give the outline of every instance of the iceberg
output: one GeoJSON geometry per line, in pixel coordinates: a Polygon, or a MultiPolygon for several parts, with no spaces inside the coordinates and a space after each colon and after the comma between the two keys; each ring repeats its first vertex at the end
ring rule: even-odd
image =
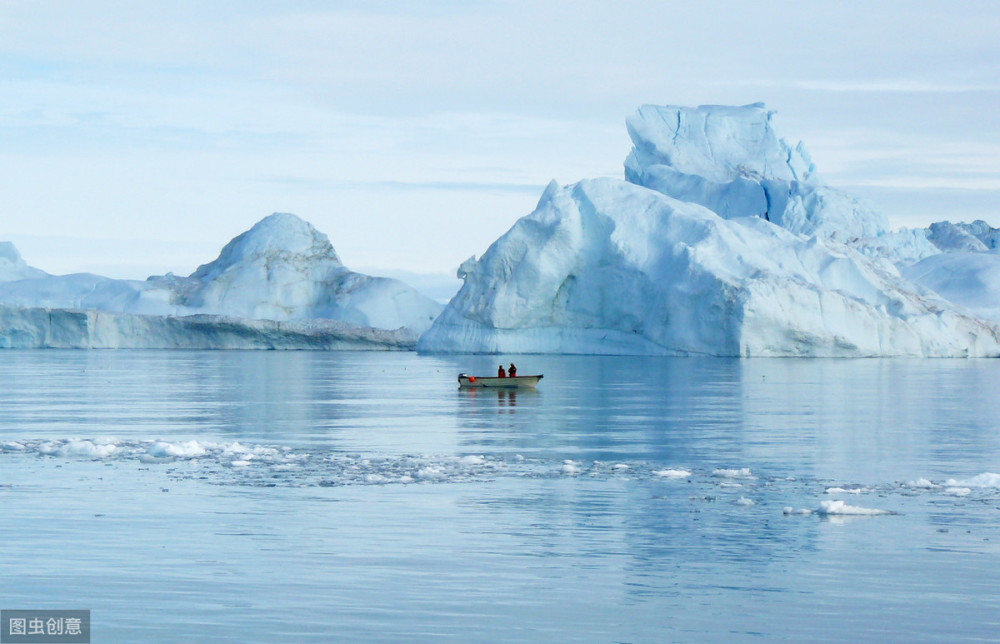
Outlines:
{"type": "Polygon", "coordinates": [[[944,221],[933,223],[928,228],[902,229],[898,231],[880,234],[876,237],[864,237],[853,241],[852,245],[868,255],[889,259],[901,269],[911,266],[929,257],[945,253],[967,252],[972,253],[1000,253],[1000,229],[992,228],[985,221],[977,220],[969,224],[944,221]]]}
{"type": "MultiPolygon", "coordinates": [[[[547,187],[534,212],[519,220],[478,259],[470,258],[458,269],[464,285],[416,347],[423,352],[640,354],[663,355],[862,357],[873,356],[1000,356],[1000,326],[905,278],[888,255],[857,243],[889,236],[884,218],[865,205],[818,182],[813,164],[801,144],[791,147],[773,133],[770,113],[757,104],[743,107],[657,108],[645,105],[627,124],[635,146],[626,163],[626,180],[588,179],[562,188],[554,182],[547,187]]],[[[909,245],[913,256],[940,254],[926,235],[902,235],[885,245],[896,252],[909,245]]]]}
{"type": "Polygon", "coordinates": [[[1000,229],[995,229],[989,226],[985,221],[977,220],[969,224],[962,223],[956,224],[945,221],[934,223],[926,231],[928,239],[943,252],[956,251],[987,252],[1000,252],[1000,229]]]}
{"type": "Polygon", "coordinates": [[[174,305],[192,312],[281,321],[309,319],[328,319],[381,329],[409,328],[419,334],[426,330],[441,310],[441,306],[399,280],[369,276],[350,271],[343,266],[326,236],[295,215],[275,212],[225,246],[216,260],[201,266],[186,279],[171,275],[149,278],[152,292],[158,289],[168,292],[174,305]]]}
{"type": "Polygon", "coordinates": [[[113,279],[87,273],[54,276],[26,265],[11,243],[0,244],[0,336],[0,346],[148,347],[347,348],[414,343],[443,307],[400,281],[352,272],[342,264],[326,235],[293,214],[274,213],[228,243],[217,258],[186,277],[173,275],[153,276],[144,281],[113,279]]]}
{"type": "Polygon", "coordinates": [[[740,107],[716,106],[685,107],[644,105],[626,123],[634,146],[625,163],[626,180],[681,200],[701,204],[725,218],[759,217],[792,231],[809,235],[815,234],[846,241],[863,237],[876,237],[888,231],[888,223],[883,215],[861,200],[819,182],[815,167],[802,141],[793,146],[777,136],[773,127],[774,113],[759,103],[740,107]]]}

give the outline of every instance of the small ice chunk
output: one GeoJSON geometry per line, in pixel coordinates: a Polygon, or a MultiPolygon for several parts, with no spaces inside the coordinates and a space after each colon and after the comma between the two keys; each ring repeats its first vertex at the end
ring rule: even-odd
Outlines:
{"type": "Polygon", "coordinates": [[[846,488],[837,486],[839,487],[830,487],[825,490],[825,494],[856,494],[854,495],[865,493],[871,491],[867,488],[861,487],[856,487],[846,488]]]}
{"type": "Polygon", "coordinates": [[[733,503],[743,506],[753,506],[757,503],[752,499],[742,496],[733,503]]]}
{"type": "Polygon", "coordinates": [[[204,456],[207,452],[205,446],[197,440],[191,440],[189,441],[174,443],[162,441],[156,441],[147,449],[147,453],[151,456],[161,458],[167,457],[184,458],[193,458],[204,456]]]}
{"type": "Polygon", "coordinates": [[[948,479],[945,486],[954,487],[987,488],[1000,488],[1000,474],[990,472],[986,472],[973,477],[970,479],[960,481],[953,479],[948,479]]]}
{"type": "Polygon", "coordinates": [[[62,457],[80,457],[96,459],[106,458],[118,451],[118,447],[115,443],[96,444],[90,440],[70,439],[64,442],[48,443],[39,446],[39,453],[62,457]]]}
{"type": "Polygon", "coordinates": [[[915,481],[910,481],[907,486],[914,489],[934,489],[940,487],[940,486],[927,479],[923,478],[920,478],[915,481]]]}
{"type": "Polygon", "coordinates": [[[967,487],[948,487],[945,491],[946,494],[958,497],[968,496],[973,491],[967,487]]]}
{"type": "Polygon", "coordinates": [[[783,510],[783,514],[788,515],[799,515],[806,516],[811,515],[814,511],[807,509],[803,508],[799,509],[795,509],[790,506],[786,506],[783,510]]]}
{"type": "Polygon", "coordinates": [[[416,478],[423,480],[440,480],[446,477],[446,472],[439,467],[428,465],[419,469],[416,474],[416,478]]]}
{"type": "Polygon", "coordinates": [[[678,468],[665,468],[667,469],[658,470],[651,472],[656,476],[663,478],[686,478],[692,475],[690,471],[678,468]]]}
{"type": "Polygon", "coordinates": [[[720,468],[712,471],[712,476],[722,478],[752,478],[752,474],[749,468],[730,469],[720,468]]]}
{"type": "Polygon", "coordinates": [[[563,465],[561,469],[562,473],[569,475],[574,475],[579,473],[580,469],[574,461],[570,460],[565,460],[563,465]]]}
{"type": "Polygon", "coordinates": [[[485,457],[481,455],[468,455],[459,459],[459,464],[467,466],[478,465],[482,465],[485,461],[485,457]]]}
{"type": "Polygon", "coordinates": [[[875,516],[893,514],[889,511],[848,505],[844,501],[838,500],[828,500],[820,502],[820,508],[814,511],[817,514],[823,516],[875,516]]]}

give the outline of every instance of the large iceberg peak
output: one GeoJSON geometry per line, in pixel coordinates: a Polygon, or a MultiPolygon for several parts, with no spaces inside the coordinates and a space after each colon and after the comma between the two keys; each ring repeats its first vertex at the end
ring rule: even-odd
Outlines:
{"type": "Polygon", "coordinates": [[[701,204],[725,218],[760,217],[794,232],[848,241],[865,237],[878,237],[888,232],[888,222],[882,214],[859,200],[819,182],[813,163],[801,142],[793,146],[777,136],[773,126],[774,112],[768,111],[761,102],[744,106],[710,106],[688,107],[643,105],[626,123],[634,146],[625,163],[625,180],[680,200],[701,204]]]}
{"type": "Polygon", "coordinates": [[[26,263],[13,243],[8,241],[0,242],[0,282],[16,281],[24,279],[43,277],[47,275],[45,272],[30,266],[26,263]]]}
{"type": "Polygon", "coordinates": [[[244,318],[282,321],[308,319],[331,319],[361,326],[385,329],[408,328],[418,333],[427,329],[441,309],[440,305],[398,280],[373,277],[350,271],[342,264],[327,237],[307,222],[292,214],[276,213],[265,218],[227,244],[215,261],[201,266],[188,278],[150,278],[153,282],[169,290],[172,304],[203,313],[233,315],[244,318]]]}
{"type": "Polygon", "coordinates": [[[0,261],[2,261],[13,264],[20,264],[24,261],[16,248],[12,242],[0,242],[0,261]]]}
{"type": "Polygon", "coordinates": [[[705,105],[696,107],[644,105],[625,123],[635,147],[626,162],[627,171],[641,173],[643,168],[658,165],[667,165],[682,173],[701,176],[716,182],[725,182],[740,178],[812,181],[815,169],[801,142],[793,148],[777,136],[771,124],[776,112],[767,110],[762,102],[743,106],[727,106],[705,105]]]}
{"type": "Polygon", "coordinates": [[[265,258],[292,258],[314,262],[321,261],[326,264],[332,263],[341,266],[340,261],[327,236],[319,231],[308,222],[291,213],[274,213],[261,220],[247,231],[231,240],[222,250],[218,258],[213,262],[200,266],[190,277],[202,279],[211,279],[235,265],[265,258]]]}

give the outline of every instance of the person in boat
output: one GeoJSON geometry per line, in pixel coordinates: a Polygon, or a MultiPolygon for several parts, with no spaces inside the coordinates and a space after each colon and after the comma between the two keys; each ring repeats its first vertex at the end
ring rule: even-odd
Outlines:
{"type": "Polygon", "coordinates": [[[514,363],[510,363],[509,369],[508,370],[508,374],[510,378],[516,377],[517,369],[514,363]]]}
{"type": "Polygon", "coordinates": [[[498,377],[501,378],[505,378],[506,374],[503,366],[501,364],[498,369],[498,377]]]}

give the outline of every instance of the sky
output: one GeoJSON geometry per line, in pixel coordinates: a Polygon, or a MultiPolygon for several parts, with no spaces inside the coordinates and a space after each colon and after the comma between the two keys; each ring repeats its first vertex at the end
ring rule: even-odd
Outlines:
{"type": "Polygon", "coordinates": [[[85,271],[135,280],[167,272],[186,274],[215,257],[226,242],[272,212],[294,212],[327,234],[344,263],[353,270],[401,277],[430,290],[469,256],[481,254],[519,218],[531,212],[550,179],[565,185],[588,177],[623,177],[622,165],[631,145],[623,122],[640,104],[745,104],[761,101],[776,112],[777,133],[791,142],[804,141],[824,181],[868,200],[885,213],[894,227],[980,219],[1000,228],[1000,7],[998,2],[668,2],[464,2],[108,1],[0,0],[0,240],[13,241],[29,264],[56,274],[85,271]]]}

